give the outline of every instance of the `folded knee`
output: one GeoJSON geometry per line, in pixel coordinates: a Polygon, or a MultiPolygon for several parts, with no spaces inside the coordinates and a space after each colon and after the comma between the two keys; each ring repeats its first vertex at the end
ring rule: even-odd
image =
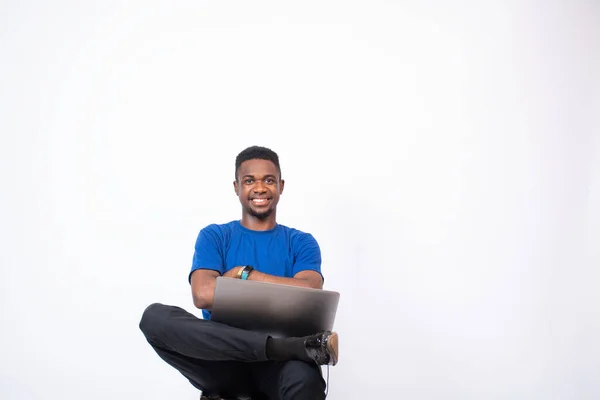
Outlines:
{"type": "Polygon", "coordinates": [[[165,317],[167,306],[159,303],[153,303],[146,308],[139,323],[139,327],[146,337],[156,336],[159,331],[159,327],[164,325],[165,317]]]}

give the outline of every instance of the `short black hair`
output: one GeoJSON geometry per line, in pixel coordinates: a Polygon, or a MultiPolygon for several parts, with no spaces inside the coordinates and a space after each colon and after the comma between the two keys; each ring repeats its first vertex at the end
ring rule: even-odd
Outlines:
{"type": "Polygon", "coordinates": [[[281,170],[279,162],[279,158],[276,152],[268,148],[260,146],[250,146],[239,153],[236,158],[235,165],[235,179],[237,182],[237,176],[240,165],[245,161],[253,159],[259,159],[266,160],[270,161],[274,163],[279,173],[281,180],[281,170]]]}

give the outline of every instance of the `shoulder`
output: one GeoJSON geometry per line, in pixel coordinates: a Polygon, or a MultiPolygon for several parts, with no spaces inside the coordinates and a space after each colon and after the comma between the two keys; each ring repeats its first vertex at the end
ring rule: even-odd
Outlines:
{"type": "Polygon", "coordinates": [[[239,221],[231,221],[231,222],[220,224],[214,223],[206,226],[200,230],[200,236],[205,235],[221,239],[231,237],[232,232],[236,231],[237,226],[239,225],[239,221]]]}
{"type": "Polygon", "coordinates": [[[308,243],[317,245],[317,241],[312,234],[305,231],[298,229],[279,224],[281,230],[285,232],[286,235],[289,239],[292,244],[301,245],[308,243]]]}

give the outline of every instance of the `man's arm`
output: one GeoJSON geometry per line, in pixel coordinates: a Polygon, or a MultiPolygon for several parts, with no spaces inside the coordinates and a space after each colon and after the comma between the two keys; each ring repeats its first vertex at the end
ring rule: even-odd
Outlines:
{"type": "Polygon", "coordinates": [[[196,308],[210,310],[212,307],[216,282],[216,278],[220,276],[220,272],[214,270],[204,269],[197,269],[191,273],[191,286],[193,301],[196,308]]]}
{"type": "MultiPolygon", "coordinates": [[[[267,274],[253,269],[248,276],[248,280],[253,280],[271,283],[281,284],[295,286],[305,287],[309,288],[322,289],[323,285],[323,279],[320,273],[313,270],[304,270],[299,272],[292,278],[283,277],[267,274]]],[[[235,267],[224,275],[226,276],[231,273],[232,273],[231,277],[236,277],[238,272],[243,267],[239,267],[235,267]]]]}
{"type": "MultiPolygon", "coordinates": [[[[216,278],[221,275],[218,271],[203,269],[196,269],[191,276],[191,285],[193,301],[194,305],[200,309],[210,310],[213,304],[215,287],[216,287],[216,278]]],[[[254,270],[249,274],[248,279],[272,283],[311,288],[322,289],[323,285],[323,281],[322,277],[318,272],[311,270],[306,270],[298,272],[293,278],[286,278],[268,274],[254,270]]],[[[225,277],[236,278],[239,271],[242,267],[233,267],[223,275],[225,277]]]]}

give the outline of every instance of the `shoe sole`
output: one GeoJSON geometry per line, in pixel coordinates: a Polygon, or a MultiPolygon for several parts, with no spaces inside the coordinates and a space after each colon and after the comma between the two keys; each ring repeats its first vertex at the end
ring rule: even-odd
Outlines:
{"type": "Polygon", "coordinates": [[[329,353],[331,357],[330,364],[331,365],[335,366],[337,364],[338,360],[338,334],[334,331],[329,337],[327,341],[327,348],[329,353]]]}

